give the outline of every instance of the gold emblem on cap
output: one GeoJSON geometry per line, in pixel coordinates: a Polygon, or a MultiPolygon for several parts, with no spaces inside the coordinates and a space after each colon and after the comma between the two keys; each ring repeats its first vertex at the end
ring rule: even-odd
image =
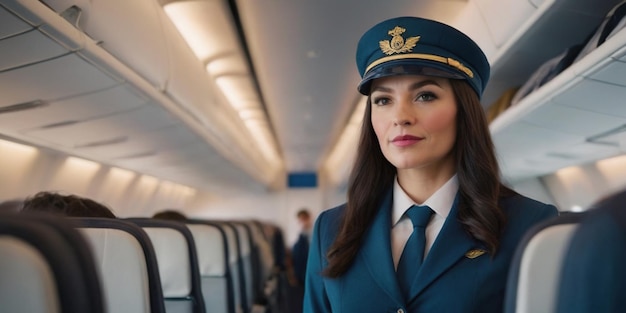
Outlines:
{"type": "Polygon", "coordinates": [[[383,53],[390,55],[397,53],[411,52],[419,40],[421,36],[411,37],[407,38],[405,43],[405,39],[400,35],[407,30],[401,27],[397,26],[387,33],[392,36],[391,41],[385,40],[379,42],[380,47],[383,53]]]}
{"type": "Polygon", "coordinates": [[[473,249],[467,252],[466,252],[465,256],[470,259],[473,259],[478,257],[486,253],[486,251],[482,249],[473,249]]]}

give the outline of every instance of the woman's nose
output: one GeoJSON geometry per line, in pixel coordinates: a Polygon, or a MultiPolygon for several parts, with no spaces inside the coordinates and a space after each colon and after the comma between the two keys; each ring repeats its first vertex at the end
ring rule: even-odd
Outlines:
{"type": "Polygon", "coordinates": [[[400,103],[396,108],[393,123],[394,121],[394,125],[403,126],[411,125],[411,124],[415,123],[415,117],[411,110],[409,109],[409,105],[402,103],[400,103]]]}

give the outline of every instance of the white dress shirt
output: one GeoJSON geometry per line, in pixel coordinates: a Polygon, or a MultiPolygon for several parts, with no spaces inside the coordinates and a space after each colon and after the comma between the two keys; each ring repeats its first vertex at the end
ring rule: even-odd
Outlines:
{"type": "Polygon", "coordinates": [[[425,245],[424,257],[426,257],[441,229],[452,207],[459,185],[457,176],[456,174],[451,178],[423,203],[419,204],[415,203],[406,193],[399,184],[396,177],[394,182],[393,197],[391,238],[392,248],[392,256],[396,270],[401,255],[405,245],[414,229],[411,220],[407,217],[402,215],[413,205],[428,205],[434,212],[433,216],[427,226],[425,232],[425,236],[426,240],[425,245]]]}

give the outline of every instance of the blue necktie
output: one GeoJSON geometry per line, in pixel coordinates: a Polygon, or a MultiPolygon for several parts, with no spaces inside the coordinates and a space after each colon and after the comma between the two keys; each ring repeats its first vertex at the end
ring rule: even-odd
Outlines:
{"type": "Polygon", "coordinates": [[[397,275],[401,290],[404,294],[406,299],[408,299],[411,285],[416,277],[423,260],[425,245],[425,228],[428,223],[433,212],[428,206],[416,206],[414,205],[405,213],[412,221],[414,229],[405,246],[399,261],[397,269],[397,275]]]}

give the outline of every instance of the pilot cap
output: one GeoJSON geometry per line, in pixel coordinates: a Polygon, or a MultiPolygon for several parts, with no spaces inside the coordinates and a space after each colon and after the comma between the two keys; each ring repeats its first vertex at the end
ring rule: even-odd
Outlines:
{"type": "Polygon", "coordinates": [[[463,33],[452,27],[436,21],[415,17],[399,17],[383,21],[369,29],[361,38],[358,44],[356,56],[357,66],[362,79],[358,86],[360,94],[369,95],[371,83],[376,78],[398,75],[424,75],[466,80],[480,98],[488,81],[490,73],[490,67],[486,57],[478,45],[471,39],[463,33]]]}

